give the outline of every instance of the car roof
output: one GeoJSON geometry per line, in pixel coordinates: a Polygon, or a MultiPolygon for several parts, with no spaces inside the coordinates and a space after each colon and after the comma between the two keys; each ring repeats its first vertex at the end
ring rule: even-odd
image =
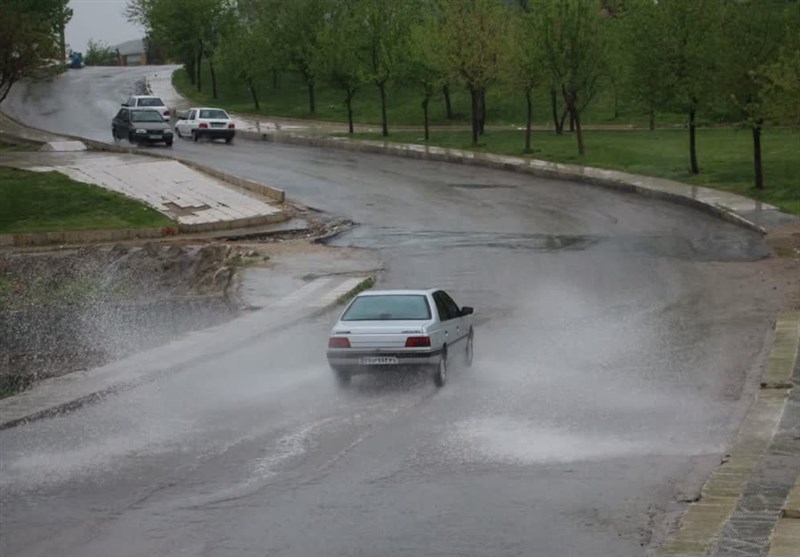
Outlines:
{"type": "Polygon", "coordinates": [[[359,293],[358,296],[398,295],[428,295],[441,289],[435,288],[433,289],[398,289],[376,290],[370,290],[359,293]]]}
{"type": "Polygon", "coordinates": [[[131,95],[130,99],[131,98],[156,98],[160,99],[160,97],[153,95],[131,95]]]}

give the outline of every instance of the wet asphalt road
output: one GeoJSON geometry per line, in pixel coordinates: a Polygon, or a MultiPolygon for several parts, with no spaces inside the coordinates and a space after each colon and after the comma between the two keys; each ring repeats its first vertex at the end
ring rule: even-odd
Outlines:
{"type": "MultiPolygon", "coordinates": [[[[774,310],[757,261],[767,252],[758,235],[686,208],[579,185],[460,166],[242,141],[230,145],[176,142],[172,153],[286,189],[290,197],[361,224],[335,243],[379,249],[387,268],[380,282],[387,287],[442,285],[463,305],[475,305],[479,320],[474,367],[454,370],[440,392],[424,377],[361,378],[346,393],[336,390],[324,361],[324,343],[331,316],[309,321],[192,369],[64,416],[0,432],[0,553],[3,557],[192,555],[271,556],[433,555],[450,556],[641,556],[672,527],[682,497],[689,496],[720,458],[750,401],[774,310]]],[[[72,71],[21,102],[19,93],[3,109],[35,125],[108,140],[111,115],[145,69],[72,71]]]]}

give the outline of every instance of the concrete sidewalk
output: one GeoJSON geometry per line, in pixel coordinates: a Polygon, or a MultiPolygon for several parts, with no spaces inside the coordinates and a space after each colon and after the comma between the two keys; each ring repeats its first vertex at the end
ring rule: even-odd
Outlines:
{"type": "Polygon", "coordinates": [[[226,229],[279,222],[288,218],[280,206],[266,199],[234,189],[223,181],[193,169],[176,161],[127,154],[84,152],[23,152],[0,155],[0,164],[33,171],[58,171],[77,181],[93,184],[115,191],[142,202],[177,221],[181,231],[189,232],[226,229]]]}

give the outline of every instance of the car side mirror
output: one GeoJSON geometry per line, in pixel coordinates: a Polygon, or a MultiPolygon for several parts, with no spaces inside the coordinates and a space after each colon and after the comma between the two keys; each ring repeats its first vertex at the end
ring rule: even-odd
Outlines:
{"type": "Polygon", "coordinates": [[[126,107],[130,106],[127,104],[129,103],[121,103],[121,106],[126,107]]]}
{"type": "Polygon", "coordinates": [[[474,313],[474,307],[464,306],[461,310],[461,314],[465,316],[466,315],[470,315],[474,313]]]}

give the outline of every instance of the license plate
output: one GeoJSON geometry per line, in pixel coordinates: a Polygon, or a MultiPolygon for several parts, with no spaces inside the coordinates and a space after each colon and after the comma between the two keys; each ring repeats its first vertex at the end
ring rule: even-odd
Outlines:
{"type": "Polygon", "coordinates": [[[161,139],[162,136],[159,134],[150,134],[149,137],[151,139],[161,139]]]}
{"type": "Polygon", "coordinates": [[[360,365],[394,365],[398,364],[398,358],[391,356],[374,356],[372,357],[364,357],[360,358],[360,365]]]}
{"type": "Polygon", "coordinates": [[[224,127],[225,124],[223,123],[214,123],[210,124],[215,128],[219,128],[224,127]]]}

